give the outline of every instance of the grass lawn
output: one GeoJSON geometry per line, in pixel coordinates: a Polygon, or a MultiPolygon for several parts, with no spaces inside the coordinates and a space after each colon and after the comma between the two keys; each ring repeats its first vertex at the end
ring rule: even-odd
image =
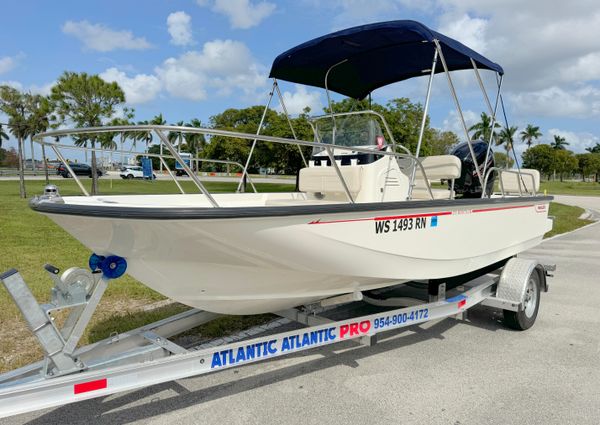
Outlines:
{"type": "MultiPolygon", "coordinates": [[[[0,273],[15,267],[22,274],[38,301],[47,303],[52,283],[42,266],[44,261],[54,265],[62,270],[74,266],[86,267],[90,251],[47,218],[28,209],[28,200],[19,199],[18,181],[0,181],[0,273]]],[[[176,303],[170,304],[150,311],[144,311],[143,306],[163,300],[163,296],[144,286],[129,276],[125,276],[110,284],[81,342],[85,344],[105,338],[112,332],[122,332],[172,315],[189,308],[176,303]]],[[[4,287],[0,284],[0,373],[26,364],[41,358],[41,351],[4,287]]],[[[172,181],[133,181],[100,179],[100,192],[105,194],[150,193],[177,193],[177,188],[172,181]]],[[[212,337],[256,324],[265,320],[270,316],[223,317],[199,330],[203,336],[212,337]]],[[[583,209],[552,203],[549,214],[556,216],[554,230],[549,235],[565,232],[587,224],[589,221],[578,219],[583,209]]],[[[58,179],[52,182],[57,184],[62,195],[81,194],[73,180],[58,179]]],[[[235,190],[236,183],[222,182],[209,182],[205,184],[211,192],[227,192],[235,190]]],[[[293,190],[293,185],[283,184],[255,184],[260,192],[293,190]]],[[[45,181],[27,181],[27,189],[29,196],[42,193],[45,181]]],[[[197,193],[196,187],[189,181],[181,181],[187,193],[197,193]]],[[[81,179],[89,186],[89,179],[81,179]]]]}
{"type": "Polygon", "coordinates": [[[545,192],[550,195],[567,195],[590,196],[600,196],[600,183],[590,182],[564,181],[566,182],[554,181],[542,181],[540,185],[540,192],[545,192]]]}
{"type": "Polygon", "coordinates": [[[591,220],[579,219],[578,217],[582,215],[585,210],[579,207],[566,205],[553,202],[550,204],[549,215],[554,217],[554,222],[553,229],[545,235],[545,238],[551,237],[563,233],[571,231],[594,222],[591,220]]]}
{"type": "MultiPolygon", "coordinates": [[[[21,273],[39,302],[48,302],[52,281],[42,267],[46,261],[62,270],[74,266],[86,267],[91,252],[45,216],[34,212],[28,206],[28,200],[20,199],[18,181],[0,181],[0,273],[14,267],[21,273]]],[[[142,311],[143,306],[165,298],[127,275],[110,284],[82,340],[83,345],[106,337],[113,331],[122,332],[172,315],[189,308],[176,303],[151,311],[142,311]]],[[[19,312],[4,287],[0,284],[0,372],[16,368],[40,358],[41,352],[36,341],[27,329],[19,312]]],[[[172,181],[113,180],[112,185],[109,179],[99,179],[100,191],[105,194],[148,193],[179,193],[172,181]]],[[[211,336],[218,329],[241,325],[238,319],[224,318],[210,324],[204,331],[211,336]]],[[[73,180],[60,179],[51,182],[57,184],[62,195],[79,195],[80,191],[73,180]]],[[[210,182],[205,184],[211,192],[223,192],[234,191],[237,185],[229,182],[210,182]]],[[[256,184],[258,191],[287,191],[295,189],[291,184],[256,184]]],[[[42,193],[45,181],[32,180],[25,182],[29,196],[42,193]]],[[[187,193],[198,193],[192,181],[182,181],[182,186],[187,193]]],[[[88,186],[91,180],[82,179],[88,186]]],[[[251,320],[246,326],[253,326],[251,320]]]]}

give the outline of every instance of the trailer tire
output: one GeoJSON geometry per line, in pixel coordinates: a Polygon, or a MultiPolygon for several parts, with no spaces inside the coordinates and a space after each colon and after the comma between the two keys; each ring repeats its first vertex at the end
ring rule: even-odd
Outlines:
{"type": "Polygon", "coordinates": [[[536,269],[534,269],[529,276],[522,308],[518,311],[503,310],[504,321],[505,325],[513,329],[522,331],[531,328],[535,322],[538,314],[541,295],[541,286],[540,275],[536,269]]]}

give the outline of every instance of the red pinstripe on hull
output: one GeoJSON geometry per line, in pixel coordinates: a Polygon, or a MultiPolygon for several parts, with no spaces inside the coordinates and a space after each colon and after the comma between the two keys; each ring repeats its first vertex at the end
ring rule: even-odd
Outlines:
{"type": "Polygon", "coordinates": [[[476,213],[497,211],[504,210],[535,207],[531,204],[529,205],[511,206],[469,210],[458,212],[445,211],[429,213],[413,214],[394,216],[386,216],[365,218],[341,220],[324,221],[318,220],[309,222],[308,224],[331,224],[352,222],[365,221],[374,221],[398,219],[440,216],[465,213],[476,213]]]}

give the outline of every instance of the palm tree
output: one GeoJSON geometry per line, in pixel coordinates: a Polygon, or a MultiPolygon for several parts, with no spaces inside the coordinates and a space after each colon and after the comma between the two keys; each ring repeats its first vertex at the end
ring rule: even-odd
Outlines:
{"type": "Polygon", "coordinates": [[[553,149],[560,150],[566,150],[565,146],[569,145],[565,138],[559,135],[554,135],[554,140],[550,145],[553,149]]]}
{"type": "MultiPolygon", "coordinates": [[[[30,123],[30,135],[29,133],[32,155],[32,164],[35,171],[35,166],[33,146],[33,136],[46,131],[50,125],[49,116],[52,106],[48,99],[40,95],[30,95],[29,99],[30,101],[29,107],[31,114],[29,119],[30,123]]],[[[43,143],[41,146],[42,155],[42,159],[44,166],[44,171],[46,184],[49,184],[49,179],[46,154],[45,153],[45,147],[43,143]]]]}
{"type": "MultiPolygon", "coordinates": [[[[152,135],[150,131],[142,130],[143,131],[138,131],[134,132],[133,141],[133,148],[135,148],[137,141],[143,141],[146,145],[146,151],[148,148],[148,144],[153,141],[152,136],[152,135]]],[[[153,124],[147,120],[143,120],[145,121],[138,121],[137,125],[146,125],[153,124]]]]}
{"type": "MultiPolygon", "coordinates": [[[[510,127],[505,127],[500,131],[498,139],[495,145],[503,145],[506,151],[507,157],[513,148],[514,144],[514,137],[518,129],[518,126],[512,126],[510,127]]],[[[509,162],[507,161],[507,167],[509,162]]]]}
{"type": "MultiPolygon", "coordinates": [[[[492,134],[492,118],[483,111],[481,114],[481,121],[475,124],[469,128],[469,132],[473,132],[472,136],[471,136],[473,140],[479,139],[483,139],[485,142],[489,142],[490,138],[492,134]]],[[[494,129],[500,128],[500,125],[496,122],[494,122],[494,129]]],[[[495,130],[494,132],[494,139],[496,136],[495,130]]]]}
{"type": "Polygon", "coordinates": [[[591,147],[585,148],[586,151],[590,153],[600,153],[600,143],[597,142],[595,146],[591,147]]]}
{"type": "Polygon", "coordinates": [[[4,125],[0,124],[0,149],[2,146],[3,140],[8,140],[9,138],[8,134],[4,131],[3,126],[4,125]]]}
{"type": "Polygon", "coordinates": [[[539,127],[528,124],[525,130],[524,130],[520,132],[521,140],[527,144],[527,145],[528,150],[531,146],[534,140],[535,140],[542,136],[542,134],[539,130],[539,127]]]}
{"type": "MultiPolygon", "coordinates": [[[[168,137],[169,142],[170,142],[177,145],[179,154],[181,151],[181,146],[183,142],[183,136],[182,132],[169,132],[168,137]]],[[[184,121],[180,121],[171,125],[181,127],[185,126],[187,126],[190,124],[186,124],[184,121]]]]}
{"type": "MultiPolygon", "coordinates": [[[[198,159],[200,151],[204,149],[206,142],[204,134],[196,133],[187,133],[184,135],[187,148],[190,153],[194,153],[194,158],[198,159]]],[[[202,128],[202,124],[200,120],[195,118],[190,121],[189,126],[196,128],[202,128]]],[[[198,161],[194,161],[196,164],[196,171],[199,171],[198,161]]]]}

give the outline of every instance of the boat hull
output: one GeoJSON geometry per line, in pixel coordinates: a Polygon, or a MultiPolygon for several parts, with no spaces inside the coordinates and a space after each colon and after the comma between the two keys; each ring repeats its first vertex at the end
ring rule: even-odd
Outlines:
{"type": "Polygon", "coordinates": [[[368,211],[254,216],[239,218],[203,218],[116,217],[44,213],[97,254],[116,254],[127,259],[129,274],[151,288],[179,302],[208,311],[231,314],[249,314],[271,312],[309,303],[335,295],[384,287],[411,280],[440,279],[473,271],[515,255],[538,244],[552,225],[547,215],[549,198],[516,198],[498,203],[484,199],[466,204],[454,201],[445,203],[425,201],[398,204],[398,208],[368,211]]]}

